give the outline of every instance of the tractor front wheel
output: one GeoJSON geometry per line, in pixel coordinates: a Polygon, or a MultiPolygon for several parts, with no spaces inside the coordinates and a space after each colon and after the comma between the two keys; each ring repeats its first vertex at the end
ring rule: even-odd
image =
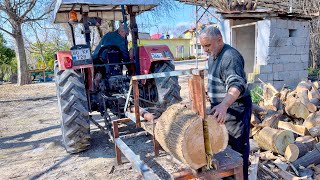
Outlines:
{"type": "Polygon", "coordinates": [[[59,70],[58,64],[56,60],[54,71],[55,71],[56,93],[57,93],[58,103],[60,114],[61,123],[62,137],[63,143],[67,152],[72,153],[77,153],[85,150],[89,148],[90,144],[90,126],[89,115],[88,102],[84,82],[81,73],[78,72],[72,69],[63,70],[59,70]]]}

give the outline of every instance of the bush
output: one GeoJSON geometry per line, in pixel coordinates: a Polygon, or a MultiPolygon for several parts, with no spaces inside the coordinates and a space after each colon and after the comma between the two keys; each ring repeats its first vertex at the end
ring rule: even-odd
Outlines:
{"type": "Polygon", "coordinates": [[[189,56],[189,59],[196,59],[196,57],[194,56],[189,56]]]}
{"type": "Polygon", "coordinates": [[[250,93],[252,100],[253,103],[257,104],[262,100],[263,92],[262,88],[259,86],[255,86],[250,92],[250,93]]]}
{"type": "Polygon", "coordinates": [[[178,58],[173,59],[176,61],[183,61],[185,59],[182,57],[178,58]]]}

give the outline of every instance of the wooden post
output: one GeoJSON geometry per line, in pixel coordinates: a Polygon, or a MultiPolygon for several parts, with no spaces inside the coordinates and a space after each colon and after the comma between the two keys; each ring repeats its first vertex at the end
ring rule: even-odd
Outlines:
{"type": "Polygon", "coordinates": [[[196,100],[196,104],[197,110],[199,114],[200,117],[204,119],[206,118],[206,107],[205,96],[204,79],[204,71],[202,70],[198,72],[201,75],[193,75],[194,93],[194,99],[196,100]]]}
{"type": "Polygon", "coordinates": [[[141,127],[140,120],[139,105],[139,95],[138,82],[137,80],[133,80],[132,83],[134,95],[134,109],[135,107],[134,111],[136,120],[136,128],[140,128],[141,127]]]}
{"type": "MultiPolygon", "coordinates": [[[[113,121],[112,124],[113,124],[113,128],[114,140],[117,138],[119,138],[118,122],[117,121],[113,121]]],[[[118,165],[122,164],[121,156],[121,152],[116,143],[115,144],[115,148],[117,163],[118,165]]]]}
{"type": "Polygon", "coordinates": [[[189,97],[191,102],[190,106],[191,105],[193,111],[196,112],[197,112],[197,106],[196,106],[197,104],[195,98],[194,85],[193,81],[194,83],[192,76],[191,79],[190,77],[188,81],[189,89],[189,97]]]}

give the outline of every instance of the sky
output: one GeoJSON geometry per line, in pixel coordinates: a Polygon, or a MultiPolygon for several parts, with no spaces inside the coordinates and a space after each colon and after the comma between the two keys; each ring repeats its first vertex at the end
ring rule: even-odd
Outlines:
{"type": "MultiPolygon", "coordinates": [[[[148,11],[141,14],[137,16],[137,20],[138,26],[140,32],[146,32],[151,34],[160,33],[165,33],[167,32],[175,37],[179,36],[184,31],[190,28],[195,26],[195,21],[196,17],[195,12],[196,7],[194,6],[179,2],[175,0],[167,0],[167,2],[173,3],[173,10],[169,7],[163,6],[159,8],[152,11],[152,12],[148,11]],[[178,30],[179,26],[181,28],[178,30]]],[[[12,38],[9,37],[4,33],[8,41],[8,45],[13,47],[13,43],[12,38]]],[[[215,21],[214,18],[210,18],[211,21],[215,21]]],[[[207,17],[204,21],[208,21],[207,17]]]]}
{"type": "MultiPolygon", "coordinates": [[[[149,20],[148,16],[153,16],[151,15],[155,12],[145,12],[139,15],[137,18],[138,27],[140,32],[147,32],[151,34],[160,33],[165,33],[167,29],[171,29],[168,31],[172,31],[176,28],[180,26],[186,26],[190,28],[190,27],[195,26],[196,13],[196,6],[191,5],[171,0],[174,4],[174,10],[168,11],[169,15],[165,15],[168,13],[161,13],[161,18],[157,18],[157,20],[149,20]]],[[[211,21],[215,21],[215,19],[211,17],[212,18],[208,17],[209,18],[203,18],[204,22],[209,20],[211,21]]]]}

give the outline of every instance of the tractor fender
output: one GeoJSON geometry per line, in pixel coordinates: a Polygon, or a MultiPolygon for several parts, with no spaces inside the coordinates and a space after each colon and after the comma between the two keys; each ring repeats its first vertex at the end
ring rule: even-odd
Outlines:
{"type": "MultiPolygon", "coordinates": [[[[160,61],[171,61],[175,58],[167,45],[149,45],[147,46],[140,46],[139,49],[139,54],[140,70],[140,74],[142,75],[149,74],[150,72],[150,70],[153,64],[160,61]]],[[[145,84],[147,80],[143,80],[142,83],[145,84]]]]}
{"type": "Polygon", "coordinates": [[[94,69],[93,64],[82,65],[76,66],[72,66],[72,68],[66,68],[65,66],[65,62],[67,58],[72,59],[71,53],[70,49],[69,51],[60,51],[56,52],[56,59],[58,63],[58,66],[59,70],[74,69],[74,70],[81,69],[85,69],[85,77],[83,78],[86,78],[85,83],[86,81],[86,85],[90,91],[94,89],[93,85],[94,71],[94,69]]]}

